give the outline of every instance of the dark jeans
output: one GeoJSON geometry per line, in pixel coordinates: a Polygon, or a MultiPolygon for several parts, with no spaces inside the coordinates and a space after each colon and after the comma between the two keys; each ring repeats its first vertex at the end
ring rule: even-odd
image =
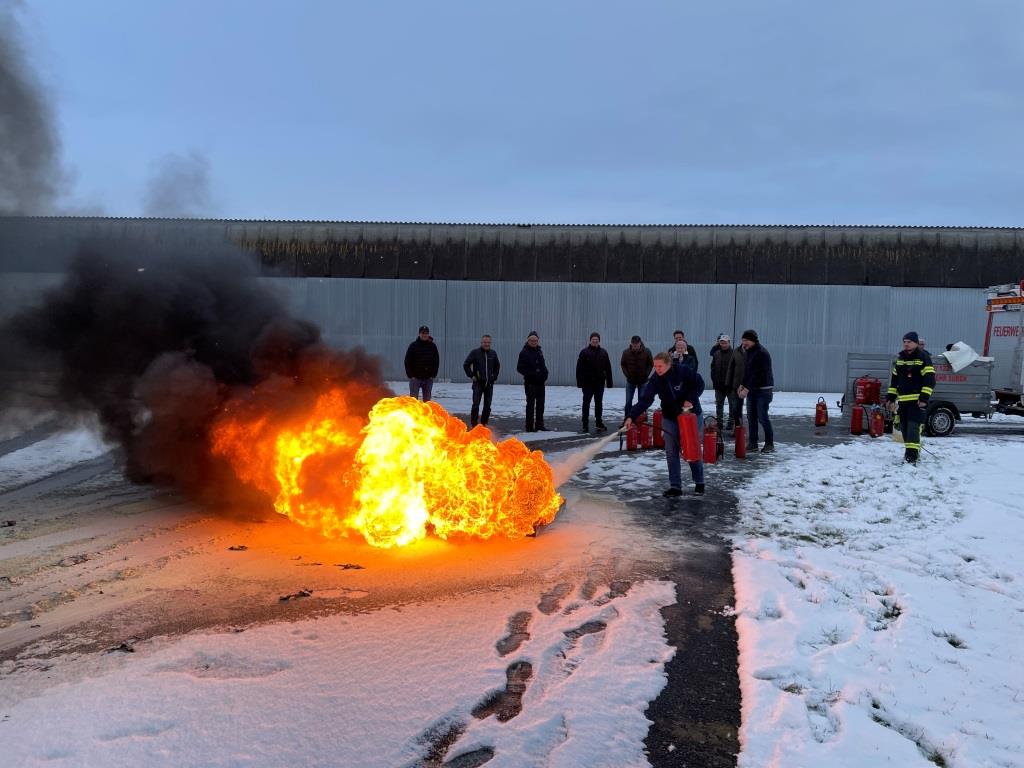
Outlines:
{"type": "Polygon", "coordinates": [[[544,423],[545,383],[538,384],[524,383],[524,387],[526,398],[526,430],[529,431],[544,429],[544,423]]]}
{"type": "Polygon", "coordinates": [[[638,401],[639,397],[639,391],[643,384],[634,384],[627,381],[625,385],[625,412],[628,416],[628,413],[633,404],[635,394],[638,401]]]}
{"type": "Polygon", "coordinates": [[[765,444],[773,444],[773,429],[768,414],[769,406],[773,398],[773,392],[769,389],[753,389],[747,394],[748,443],[756,446],[758,442],[758,423],[764,428],[764,434],[765,444]]]}
{"type": "Polygon", "coordinates": [[[916,459],[921,446],[921,435],[924,418],[924,411],[918,406],[916,401],[899,403],[898,412],[901,432],[907,454],[916,459]]]}
{"type": "Polygon", "coordinates": [[[414,398],[418,397],[419,390],[423,391],[423,401],[428,403],[431,399],[431,395],[433,379],[429,378],[423,379],[412,378],[409,382],[410,396],[414,398]]]}
{"type": "MultiPolygon", "coordinates": [[[[662,423],[664,438],[666,459],[668,468],[670,487],[681,489],[681,452],[678,421],[674,419],[665,419],[662,423]]],[[[704,483],[704,461],[689,462],[692,479],[696,485],[704,483]]],[[[703,444],[703,416],[698,412],[697,417],[699,445],[703,444]]]]}
{"type": "Polygon", "coordinates": [[[471,426],[475,426],[478,422],[487,426],[491,410],[491,405],[493,393],[493,383],[486,385],[482,382],[472,381],[472,404],[470,418],[471,422],[471,426]],[[482,415],[479,410],[482,395],[483,401],[483,408],[482,415]]]}
{"type": "Polygon", "coordinates": [[[734,424],[738,422],[742,419],[742,401],[738,396],[734,390],[715,388],[716,404],[716,418],[721,426],[723,421],[723,414],[725,401],[728,400],[729,408],[729,422],[734,424]]]}
{"type": "Polygon", "coordinates": [[[589,422],[590,401],[593,399],[595,420],[598,424],[602,424],[602,415],[604,386],[596,387],[583,387],[582,423],[586,426],[589,422]]]}

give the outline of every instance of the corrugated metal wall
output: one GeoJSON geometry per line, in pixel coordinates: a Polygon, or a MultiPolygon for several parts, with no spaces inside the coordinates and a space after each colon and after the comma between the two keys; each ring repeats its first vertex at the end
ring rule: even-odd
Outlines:
{"type": "MultiPolygon", "coordinates": [[[[852,286],[539,283],[327,278],[261,278],[262,282],[279,294],[295,314],[318,324],[330,344],[348,348],[360,344],[384,359],[388,378],[403,379],[403,355],[421,323],[429,325],[442,355],[441,378],[463,381],[462,362],[484,333],[490,333],[503,364],[501,383],[520,383],[514,366],[528,331],[538,330],[551,373],[551,384],[574,384],[575,361],[593,329],[599,331],[612,359],[615,385],[624,384],[617,363],[632,334],[639,334],[653,351],[667,349],[674,329],[682,328],[701,356],[701,372],[707,373],[707,355],[718,333],[729,332],[735,340],[745,328],[756,328],[773,358],[777,387],[788,390],[840,392],[844,385],[846,351],[889,352],[897,350],[905,330],[917,329],[933,352],[941,351],[948,342],[963,340],[981,350],[986,320],[983,291],[972,289],[899,288],[852,286]]],[[[28,302],[57,281],[56,274],[8,273],[0,275],[0,316],[28,302]]]]}
{"type": "Polygon", "coordinates": [[[520,383],[514,365],[529,330],[538,330],[554,384],[574,384],[575,359],[595,329],[612,357],[616,386],[623,385],[617,362],[631,335],[639,334],[653,351],[669,348],[672,330],[682,328],[701,356],[701,371],[707,374],[707,355],[718,333],[725,331],[736,339],[745,328],[756,328],[772,356],[779,389],[840,392],[844,384],[847,351],[882,352],[898,350],[903,332],[918,329],[932,351],[941,351],[947,342],[963,340],[981,350],[985,320],[983,292],[971,289],[896,288],[843,286],[687,285],[492,282],[287,278],[265,280],[284,293],[294,312],[320,324],[329,343],[345,346],[360,344],[385,358],[387,375],[401,380],[403,353],[421,324],[429,325],[442,355],[441,378],[463,381],[462,362],[484,333],[490,333],[503,365],[501,383],[520,383]]]}

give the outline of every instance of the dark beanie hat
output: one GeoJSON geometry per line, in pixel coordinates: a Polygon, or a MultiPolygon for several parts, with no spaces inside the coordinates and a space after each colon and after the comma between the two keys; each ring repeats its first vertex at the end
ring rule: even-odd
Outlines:
{"type": "Polygon", "coordinates": [[[527,338],[532,337],[530,336],[535,336],[539,338],[539,334],[535,330],[531,330],[528,334],[527,338]]]}
{"type": "Polygon", "coordinates": [[[759,340],[758,335],[756,331],[752,329],[747,329],[742,334],[741,339],[745,339],[757,343],[759,340]]]}
{"type": "Polygon", "coordinates": [[[919,334],[915,331],[909,331],[903,335],[903,341],[910,341],[914,343],[919,343],[919,334]]]}

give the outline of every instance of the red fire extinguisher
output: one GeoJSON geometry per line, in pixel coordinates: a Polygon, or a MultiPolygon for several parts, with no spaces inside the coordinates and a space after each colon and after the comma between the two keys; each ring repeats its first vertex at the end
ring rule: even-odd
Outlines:
{"type": "Polygon", "coordinates": [[[703,461],[708,464],[712,464],[716,463],[718,455],[718,423],[716,418],[712,417],[707,417],[704,421],[703,454],[703,461]]]}
{"type": "Polygon", "coordinates": [[[873,439],[881,436],[885,433],[885,419],[881,408],[876,405],[871,410],[868,426],[869,434],[873,439]]]}
{"type": "Polygon", "coordinates": [[[626,446],[628,451],[636,451],[638,446],[639,429],[635,426],[630,426],[626,432],[626,446]]]}
{"type": "Polygon", "coordinates": [[[736,425],[734,432],[734,447],[735,457],[740,459],[745,458],[746,452],[746,427],[741,423],[736,425]]]}
{"type": "Polygon", "coordinates": [[[828,410],[826,402],[823,397],[819,397],[815,410],[815,427],[821,427],[826,426],[828,422],[828,410]]]}
{"type": "Polygon", "coordinates": [[[880,399],[881,383],[877,378],[866,376],[858,378],[855,382],[855,404],[864,405],[878,404],[880,399]]]}
{"type": "Polygon", "coordinates": [[[863,434],[864,409],[862,405],[856,404],[852,407],[851,414],[850,433],[854,435],[859,435],[863,434]]]}
{"type": "Polygon", "coordinates": [[[638,428],[639,433],[638,440],[639,449],[646,449],[651,448],[653,444],[652,439],[652,429],[650,424],[642,423],[638,428]]]}
{"type": "Polygon", "coordinates": [[[664,436],[662,431],[663,415],[661,409],[654,411],[653,418],[653,428],[652,432],[653,444],[654,448],[664,448],[664,436]]]}
{"type": "Polygon", "coordinates": [[[681,454],[685,462],[695,462],[701,460],[701,446],[698,438],[699,430],[696,416],[690,409],[686,409],[679,416],[677,420],[680,436],[681,454]]]}

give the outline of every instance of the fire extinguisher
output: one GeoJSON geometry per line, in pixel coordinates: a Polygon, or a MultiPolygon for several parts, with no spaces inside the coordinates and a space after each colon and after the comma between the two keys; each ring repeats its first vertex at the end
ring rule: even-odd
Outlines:
{"type": "Polygon", "coordinates": [[[695,462],[701,460],[701,447],[698,436],[698,424],[696,415],[689,409],[685,409],[679,416],[677,420],[680,435],[681,455],[686,462],[695,462]]]}
{"type": "Polygon", "coordinates": [[[719,432],[717,418],[709,416],[705,418],[704,423],[703,452],[703,461],[708,464],[713,464],[717,462],[718,452],[719,432]]]}
{"type": "Polygon", "coordinates": [[[652,436],[653,440],[653,446],[656,448],[664,448],[664,437],[662,429],[663,415],[661,409],[654,411],[653,418],[653,432],[652,436]]]}
{"type": "Polygon", "coordinates": [[[652,439],[652,428],[650,424],[642,423],[638,428],[639,433],[638,438],[638,445],[640,449],[646,449],[651,448],[653,444],[652,439]]]}
{"type": "Polygon", "coordinates": [[[734,432],[734,449],[735,457],[741,459],[746,457],[746,427],[741,423],[736,425],[734,432]]]}
{"type": "Polygon", "coordinates": [[[856,403],[852,408],[851,414],[850,433],[854,435],[859,435],[863,434],[864,409],[862,405],[856,403]]]}
{"type": "Polygon", "coordinates": [[[882,436],[885,430],[885,419],[881,408],[876,405],[871,409],[868,426],[869,434],[872,438],[876,438],[882,436]]]}
{"type": "Polygon", "coordinates": [[[639,431],[636,426],[630,426],[626,432],[626,446],[628,451],[635,451],[638,447],[638,441],[639,431]]]}
{"type": "Polygon", "coordinates": [[[815,427],[821,427],[826,426],[828,422],[828,410],[826,402],[823,397],[819,397],[815,410],[815,427]]]}

